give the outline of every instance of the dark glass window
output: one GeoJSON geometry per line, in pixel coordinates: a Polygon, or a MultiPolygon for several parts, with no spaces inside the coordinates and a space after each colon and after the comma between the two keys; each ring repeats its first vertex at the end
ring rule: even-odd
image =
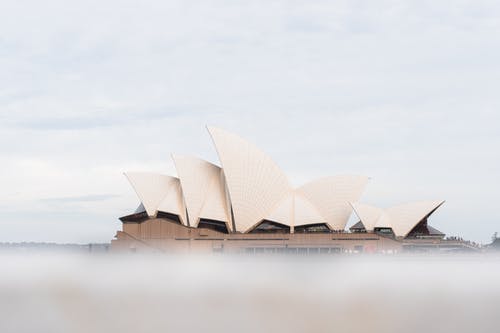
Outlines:
{"type": "Polygon", "coordinates": [[[392,228],[376,228],[373,230],[377,233],[384,235],[394,235],[392,228]]]}
{"type": "Polygon", "coordinates": [[[425,218],[412,229],[408,235],[407,238],[442,238],[446,235],[444,234],[438,230],[430,226],[427,222],[427,218],[425,218]]]}
{"type": "Polygon", "coordinates": [[[317,223],[319,224],[300,225],[295,227],[294,230],[295,233],[328,233],[333,231],[328,227],[329,226],[325,223],[317,223]]]}
{"type": "Polygon", "coordinates": [[[290,227],[286,225],[282,224],[272,221],[266,220],[264,220],[252,230],[251,229],[250,233],[290,233],[290,227]]]}
{"type": "Polygon", "coordinates": [[[146,212],[145,211],[143,212],[137,213],[122,217],[118,218],[124,223],[131,222],[139,223],[144,221],[148,219],[149,218],[146,212]]]}
{"type": "Polygon", "coordinates": [[[225,222],[221,221],[214,220],[208,219],[203,219],[203,218],[199,220],[198,228],[204,228],[227,234],[228,232],[227,226],[225,222]]]}
{"type": "Polygon", "coordinates": [[[169,220],[178,224],[182,224],[180,218],[177,214],[174,214],[166,212],[158,211],[157,216],[157,218],[160,218],[169,220]]]}
{"type": "Polygon", "coordinates": [[[364,226],[361,221],[359,221],[350,228],[350,231],[354,233],[362,233],[366,232],[366,230],[364,226]]]}

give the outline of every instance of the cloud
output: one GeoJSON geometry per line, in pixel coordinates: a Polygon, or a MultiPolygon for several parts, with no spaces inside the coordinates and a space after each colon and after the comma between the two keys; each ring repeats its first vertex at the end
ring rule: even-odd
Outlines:
{"type": "Polygon", "coordinates": [[[176,117],[182,114],[182,107],[172,107],[160,108],[156,110],[145,110],[140,114],[131,113],[126,110],[113,108],[112,111],[107,110],[104,108],[94,107],[92,113],[85,115],[79,115],[67,117],[35,117],[14,121],[12,125],[21,129],[28,129],[48,131],[59,130],[84,130],[97,128],[118,126],[134,122],[136,123],[145,120],[149,121],[160,120],[164,118],[171,118],[176,117]]]}
{"type": "Polygon", "coordinates": [[[75,203],[88,202],[105,201],[110,199],[119,197],[118,195],[108,194],[97,194],[95,195],[89,195],[73,197],[48,198],[44,199],[40,199],[42,202],[47,203],[75,203]]]}
{"type": "MultiPolygon", "coordinates": [[[[176,173],[169,159],[170,152],[193,154],[217,162],[217,155],[203,126],[209,123],[237,132],[268,152],[298,185],[321,175],[344,173],[367,174],[372,179],[364,200],[373,204],[390,205],[415,199],[447,199],[447,205],[433,218],[438,229],[477,240],[488,241],[500,214],[491,210],[492,198],[499,197],[499,136],[498,89],[500,46],[500,7],[495,2],[466,0],[458,2],[385,1],[372,3],[346,1],[326,2],[301,2],[261,1],[246,3],[165,1],[75,2],[70,5],[58,0],[39,2],[28,0],[8,3],[0,13],[0,149],[2,204],[21,215],[27,206],[35,205],[39,213],[25,218],[43,241],[45,224],[51,218],[43,198],[73,198],[114,193],[120,196],[100,201],[60,202],[77,209],[74,219],[82,222],[79,237],[95,238],[99,227],[85,223],[97,213],[107,217],[98,223],[114,223],[115,217],[135,208],[137,200],[122,175],[123,170],[139,170],[176,173]]],[[[75,235],[62,230],[49,235],[68,242],[75,235]]],[[[4,228],[3,241],[13,237],[14,229],[4,228]]]]}

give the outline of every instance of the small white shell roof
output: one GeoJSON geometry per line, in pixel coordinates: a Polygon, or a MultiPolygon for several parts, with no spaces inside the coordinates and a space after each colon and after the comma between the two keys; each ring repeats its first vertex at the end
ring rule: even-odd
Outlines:
{"type": "Polygon", "coordinates": [[[303,196],[295,192],[290,192],[286,198],[282,200],[266,219],[283,224],[291,226],[311,224],[322,223],[326,222],[325,218],[321,215],[313,205],[303,196]]]}
{"type": "Polygon", "coordinates": [[[391,207],[387,209],[383,209],[363,204],[353,203],[352,205],[356,214],[360,219],[366,230],[371,231],[376,227],[382,227],[391,228],[396,236],[401,237],[406,237],[413,228],[425,218],[429,216],[445,202],[443,201],[421,201],[419,202],[413,202],[391,207]]]}
{"type": "Polygon", "coordinates": [[[160,174],[140,172],[126,172],[125,174],[135,191],[146,211],[150,217],[154,217],[159,210],[170,213],[179,215],[182,221],[185,222],[185,214],[183,214],[183,200],[179,180],[178,178],[160,174]]]}
{"type": "Polygon", "coordinates": [[[222,165],[231,202],[237,231],[247,231],[268,216],[273,208],[277,206],[290,192],[291,188],[286,176],[270,157],[261,151],[257,147],[236,135],[218,128],[207,127],[212,138],[222,165]]]}
{"type": "Polygon", "coordinates": [[[369,178],[365,176],[355,176],[347,175],[345,176],[335,176],[318,179],[304,185],[296,191],[301,194],[313,204],[324,218],[327,223],[335,230],[343,230],[345,227],[352,212],[352,208],[349,202],[354,202],[359,200],[368,182],[369,178]]]}
{"type": "Polygon", "coordinates": [[[199,218],[202,218],[226,222],[228,230],[232,230],[229,205],[229,202],[227,198],[225,187],[225,182],[221,171],[218,178],[214,182],[201,210],[199,218]]]}
{"type": "Polygon", "coordinates": [[[178,178],[174,178],[170,189],[167,194],[164,198],[160,203],[157,210],[163,212],[172,213],[178,215],[180,219],[183,224],[187,225],[186,210],[182,189],[180,182],[178,178]]]}
{"type": "Polygon", "coordinates": [[[149,216],[156,216],[158,206],[165,197],[169,191],[174,182],[174,177],[159,174],[140,172],[126,172],[125,175],[134,189],[149,216]]]}
{"type": "Polygon", "coordinates": [[[187,209],[190,225],[195,228],[198,225],[200,218],[204,218],[226,222],[229,229],[230,225],[230,216],[226,199],[224,178],[220,167],[202,159],[190,156],[172,155],[180,180],[187,209]]]}
{"type": "Polygon", "coordinates": [[[367,231],[373,231],[376,226],[377,222],[381,217],[385,213],[383,209],[373,206],[364,204],[356,203],[351,203],[352,206],[356,214],[362,223],[364,227],[367,231]]]}
{"type": "Polygon", "coordinates": [[[386,210],[387,215],[390,217],[392,228],[396,236],[406,237],[408,234],[418,223],[431,214],[445,202],[443,201],[423,201],[419,202],[415,202],[392,207],[386,210]]]}

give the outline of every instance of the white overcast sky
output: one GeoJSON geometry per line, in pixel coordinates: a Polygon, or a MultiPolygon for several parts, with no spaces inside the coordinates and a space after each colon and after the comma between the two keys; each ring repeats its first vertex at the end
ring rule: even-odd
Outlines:
{"type": "Polygon", "coordinates": [[[236,132],[269,153],[296,186],[320,176],[340,174],[364,174],[372,179],[361,201],[383,207],[415,200],[442,199],[448,202],[434,214],[430,224],[450,235],[459,235],[475,241],[488,242],[493,232],[500,231],[500,106],[500,4],[496,1],[187,1],[93,1],[1,1],[0,5],[0,241],[108,242],[120,226],[117,217],[133,212],[139,202],[122,173],[127,170],[175,173],[170,157],[171,152],[193,154],[219,163],[205,125],[214,125],[236,132]]]}

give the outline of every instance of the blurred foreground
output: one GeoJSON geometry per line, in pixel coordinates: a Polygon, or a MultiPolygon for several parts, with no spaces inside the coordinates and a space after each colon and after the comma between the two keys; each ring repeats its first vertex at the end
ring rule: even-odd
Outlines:
{"type": "Polygon", "coordinates": [[[491,255],[447,256],[347,257],[236,257],[220,256],[199,257],[141,256],[137,255],[27,254],[5,253],[0,255],[0,332],[286,332],[466,332],[475,331],[496,332],[500,326],[500,257],[491,255]]]}

